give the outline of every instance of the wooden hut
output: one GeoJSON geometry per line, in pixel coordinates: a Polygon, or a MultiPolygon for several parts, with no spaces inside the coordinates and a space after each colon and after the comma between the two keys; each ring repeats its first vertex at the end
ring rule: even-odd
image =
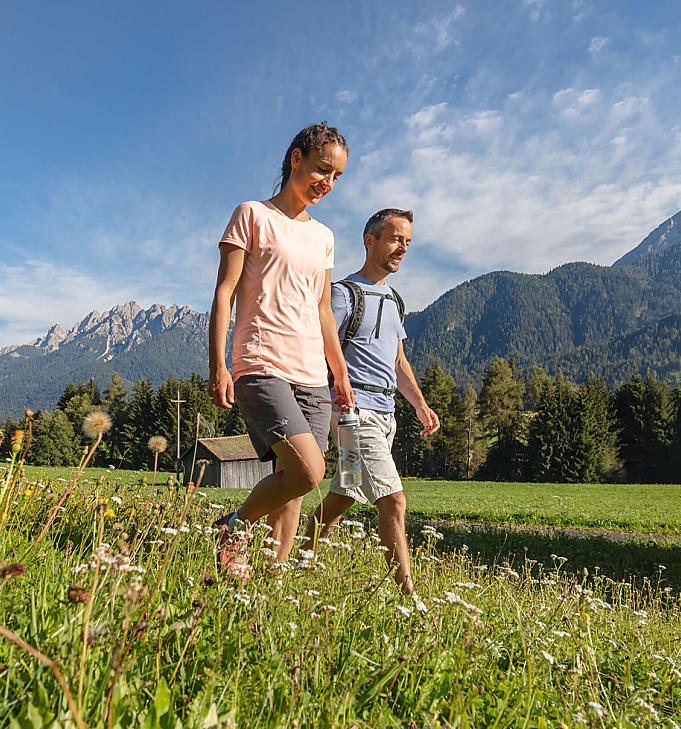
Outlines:
{"type": "MultiPolygon", "coordinates": [[[[239,488],[250,488],[265,476],[273,472],[273,462],[260,462],[247,434],[225,437],[199,439],[196,451],[196,461],[203,460],[209,461],[200,484],[202,487],[239,488]]],[[[185,485],[191,480],[196,481],[201,467],[194,462],[194,448],[190,448],[182,457],[185,475],[184,480],[185,485]],[[193,461],[195,469],[191,475],[193,461]]]]}

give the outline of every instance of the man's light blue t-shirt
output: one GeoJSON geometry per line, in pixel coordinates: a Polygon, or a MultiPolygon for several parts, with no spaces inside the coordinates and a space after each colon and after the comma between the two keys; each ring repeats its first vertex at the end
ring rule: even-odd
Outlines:
{"type": "MultiPolygon", "coordinates": [[[[387,388],[396,388],[395,364],[399,341],[406,338],[406,333],[400,319],[399,311],[396,302],[388,299],[384,300],[378,339],[376,335],[376,326],[379,307],[382,298],[378,296],[365,296],[365,314],[357,332],[347,345],[343,353],[347,363],[350,381],[387,388]]],[[[347,286],[337,283],[332,286],[331,295],[331,304],[341,342],[351,317],[353,297],[347,286]]],[[[394,396],[354,388],[357,407],[392,413],[395,408],[394,396]]],[[[389,284],[375,284],[356,274],[352,274],[346,278],[356,283],[365,291],[382,294],[392,294],[389,284]]],[[[332,400],[337,396],[332,387],[332,400]]]]}

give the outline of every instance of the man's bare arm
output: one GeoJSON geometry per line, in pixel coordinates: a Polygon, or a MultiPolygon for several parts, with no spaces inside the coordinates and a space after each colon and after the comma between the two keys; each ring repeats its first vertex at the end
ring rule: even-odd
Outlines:
{"type": "Polygon", "coordinates": [[[424,427],[420,434],[428,436],[439,430],[440,425],[439,417],[427,404],[415,378],[411,367],[404,352],[402,340],[398,344],[398,351],[396,362],[397,389],[415,409],[417,416],[424,427]]]}

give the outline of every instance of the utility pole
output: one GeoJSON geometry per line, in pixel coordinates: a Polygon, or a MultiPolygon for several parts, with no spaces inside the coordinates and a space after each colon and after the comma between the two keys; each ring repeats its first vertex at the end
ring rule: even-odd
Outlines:
{"type": "Polygon", "coordinates": [[[177,399],[169,401],[177,404],[177,444],[176,467],[176,482],[179,486],[180,457],[180,404],[187,401],[180,399],[180,392],[178,387],[177,392],[177,399]]]}

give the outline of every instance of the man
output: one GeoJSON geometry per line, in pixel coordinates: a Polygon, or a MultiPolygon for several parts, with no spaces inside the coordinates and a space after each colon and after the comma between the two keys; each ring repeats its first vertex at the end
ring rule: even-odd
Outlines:
{"type": "MultiPolygon", "coordinates": [[[[378,531],[389,565],[395,565],[395,580],[406,595],[414,592],[405,526],[406,500],[399,475],[390,452],[395,433],[394,394],[397,389],[414,408],[424,427],[420,434],[429,436],[440,427],[438,415],[427,405],[404,353],[402,341],[406,336],[402,323],[403,307],[400,297],[386,283],[387,276],[397,271],[411,241],[413,212],[391,208],[379,211],[370,218],[364,229],[365,263],[359,271],[345,279],[352,284],[338,283],[332,287],[331,305],[341,340],[360,420],[359,431],[363,481],[359,487],[343,488],[340,483],[340,468],[336,469],[328,494],[308,524],[306,548],[313,544],[316,525],[321,524],[320,537],[326,537],[347,509],[356,501],[374,503],[378,510],[378,531]],[[348,339],[347,335],[353,312],[363,302],[364,312],[356,332],[348,339]]],[[[338,411],[332,413],[331,428],[337,443],[338,411]]]]}

